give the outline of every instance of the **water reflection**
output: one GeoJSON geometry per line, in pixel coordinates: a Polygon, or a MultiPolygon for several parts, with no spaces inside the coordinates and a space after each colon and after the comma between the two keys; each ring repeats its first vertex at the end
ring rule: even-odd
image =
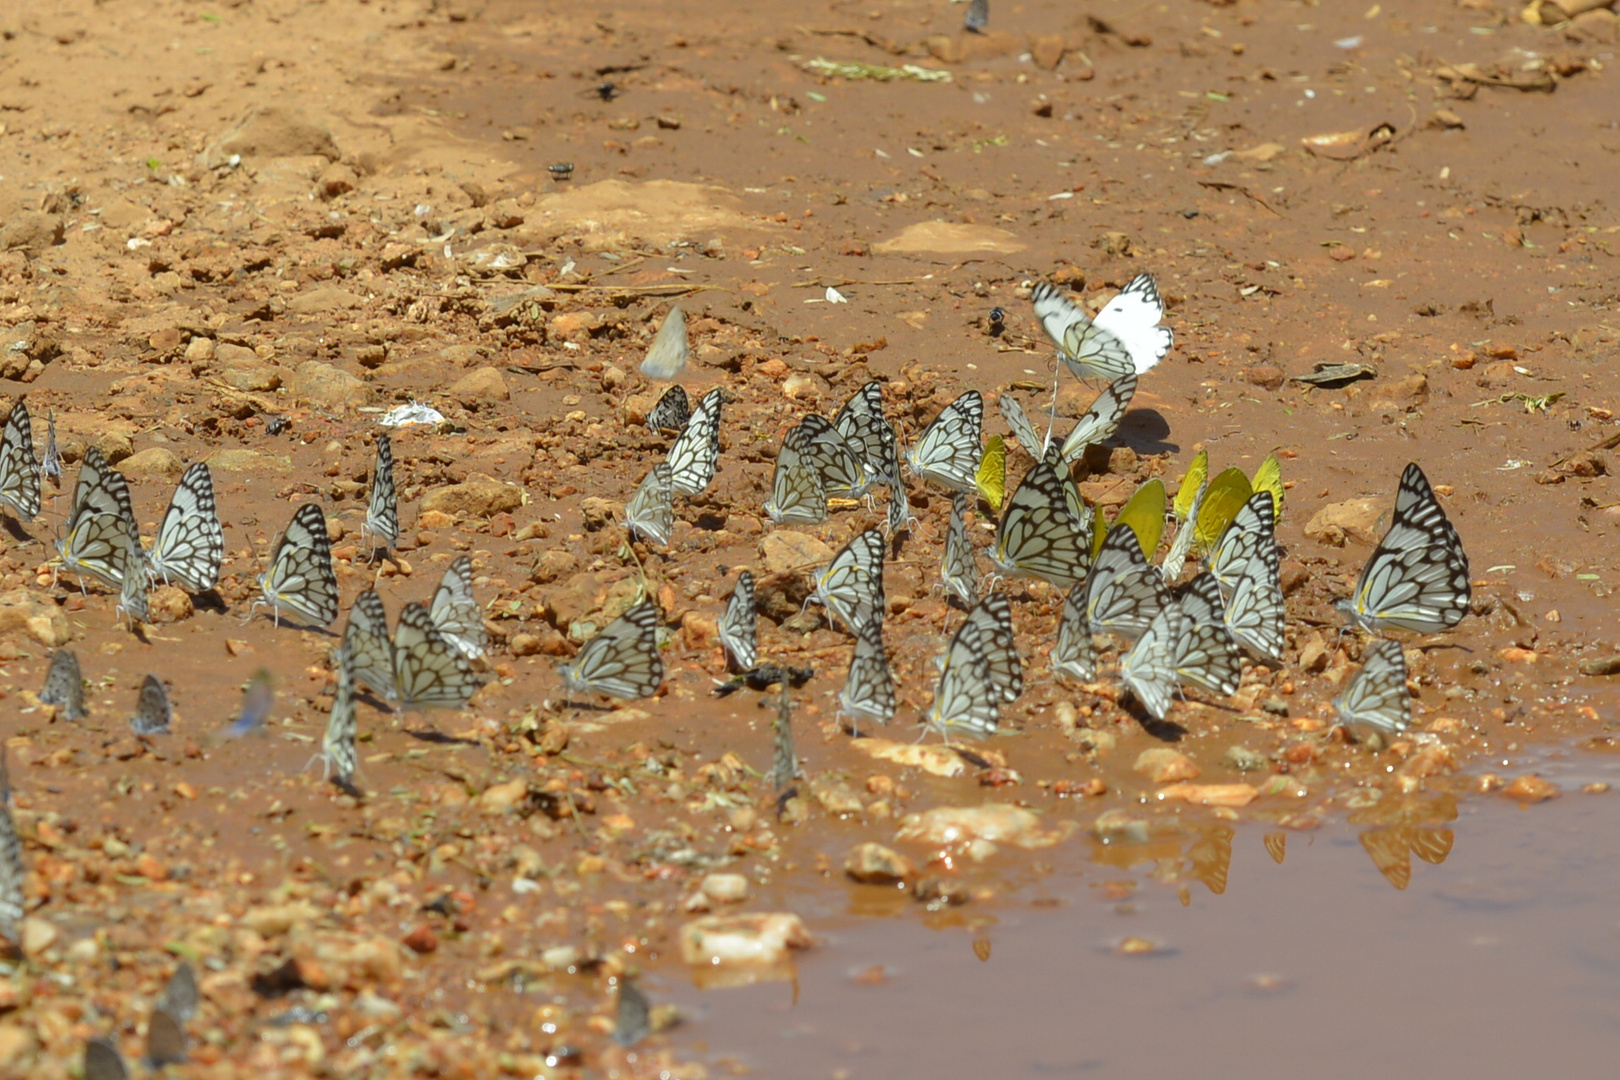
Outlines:
{"type": "Polygon", "coordinates": [[[1360,834],[1359,840],[1382,875],[1398,890],[1405,890],[1411,882],[1411,856],[1415,854],[1423,861],[1432,865],[1442,864],[1452,851],[1455,835],[1452,829],[1439,826],[1456,820],[1458,813],[1456,796],[1446,795],[1383,800],[1350,816],[1350,824],[1378,824],[1360,834]]]}

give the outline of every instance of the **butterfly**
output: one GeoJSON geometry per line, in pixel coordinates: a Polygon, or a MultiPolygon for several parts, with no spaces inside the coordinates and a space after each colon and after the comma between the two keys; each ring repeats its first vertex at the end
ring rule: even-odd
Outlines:
{"type": "Polygon", "coordinates": [[[1150,562],[1155,555],[1163,534],[1166,515],[1166,492],[1161,480],[1154,478],[1142,484],[1119,512],[1109,529],[1128,527],[1134,532],[1145,557],[1150,562]]]}
{"type": "Polygon", "coordinates": [[[981,441],[984,405],[982,395],[976,390],[969,390],[948,405],[922,433],[906,454],[907,464],[913,473],[925,480],[930,480],[951,490],[972,493],[975,489],[975,478],[981,455],[981,441]]]}
{"type": "Polygon", "coordinates": [[[138,700],[137,711],[130,721],[134,732],[137,736],[147,736],[159,734],[169,734],[172,711],[165,684],[154,674],[148,674],[143,681],[138,700]]]}
{"type": "Polygon", "coordinates": [[[979,33],[984,31],[988,24],[989,16],[989,0],[971,0],[964,18],[964,28],[971,32],[979,33]]]}
{"type": "Polygon", "coordinates": [[[1232,638],[1224,626],[1196,623],[1186,616],[1183,608],[1182,628],[1174,643],[1172,663],[1181,682],[1197,686],[1221,696],[1229,696],[1236,692],[1241,678],[1241,657],[1232,638]]]}
{"type": "Polygon", "coordinates": [[[217,509],[210,470],[205,463],[197,462],[188,467],[174,492],[151,549],[145,557],[154,579],[160,577],[167,583],[173,578],[191,593],[204,593],[217,585],[224,552],[224,536],[217,509]]]}
{"type": "MultiPolygon", "coordinates": [[[[347,794],[359,798],[361,793],[353,781],[357,768],[356,735],[356,713],[354,699],[355,678],[353,673],[350,635],[346,632],[344,644],[339,649],[337,668],[337,682],[332,705],[322,742],[322,758],[325,776],[347,794]]],[[[354,626],[352,611],[350,629],[354,626]]]]}
{"type": "Polygon", "coordinates": [[[77,656],[72,650],[64,648],[53,654],[43,687],[38,696],[42,703],[58,706],[60,715],[68,721],[74,721],[88,717],[85,701],[83,681],[77,656]]]}
{"type": "Polygon", "coordinates": [[[80,467],[66,531],[57,544],[63,567],[83,577],[89,576],[116,590],[121,587],[126,567],[127,523],[134,518],[128,484],[122,474],[110,468],[101,452],[93,447],[86,451],[80,467]]]}
{"type": "Polygon", "coordinates": [[[619,975],[618,980],[618,995],[614,1029],[612,1035],[615,1042],[623,1047],[632,1046],[652,1032],[651,1007],[647,998],[627,976],[619,975]]]}
{"type": "Polygon", "coordinates": [[[1067,677],[1084,683],[1095,680],[1097,659],[1086,610],[1087,583],[1081,582],[1070,589],[1066,597],[1060,620],[1056,642],[1051,654],[1051,663],[1055,677],[1067,677]]]}
{"type": "Polygon", "coordinates": [[[1018,653],[1009,603],[1005,595],[993,592],[987,594],[969,613],[968,618],[979,630],[981,648],[986,660],[990,678],[1003,703],[1012,703],[1021,695],[1024,682],[1021,660],[1018,653]]]}
{"type": "Polygon", "coordinates": [[[937,690],[925,722],[925,727],[939,732],[948,741],[954,731],[976,738],[985,738],[995,731],[999,722],[998,701],[1000,696],[992,680],[979,627],[969,619],[959,627],[946,651],[937,690]]]}
{"type": "Polygon", "coordinates": [[[177,1019],[160,1007],[153,1010],[149,1018],[147,1048],[145,1062],[150,1069],[159,1070],[168,1064],[184,1062],[186,1058],[186,1036],[177,1019]]]}
{"type": "Polygon", "coordinates": [[[1196,519],[1197,515],[1194,504],[1207,489],[1209,473],[1209,456],[1207,450],[1200,450],[1195,456],[1180,484],[1173,503],[1173,510],[1176,520],[1182,522],[1196,519]]]}
{"type": "Polygon", "coordinates": [[[431,602],[429,613],[433,625],[449,644],[469,660],[477,660],[485,655],[489,638],[483,622],[483,612],[472,593],[472,563],[468,556],[462,555],[454,560],[444,574],[431,602]]]}
{"type": "Polygon", "coordinates": [[[1164,718],[1172,703],[1179,679],[1175,664],[1177,646],[1186,629],[1185,618],[1177,605],[1169,604],[1159,610],[1130,651],[1121,660],[1121,677],[1151,715],[1160,720],[1164,718]]]}
{"type": "Polygon", "coordinates": [[[238,718],[229,725],[223,733],[226,738],[240,738],[263,728],[269,717],[275,701],[272,678],[268,669],[262,668],[255,672],[244,691],[243,703],[238,718]]]}
{"type": "Polygon", "coordinates": [[[183,1024],[196,1014],[200,1001],[200,996],[193,969],[189,963],[182,961],[171,975],[158,999],[158,1007],[183,1024]]]}
{"type": "Polygon", "coordinates": [[[1226,601],[1213,574],[1206,571],[1199,574],[1175,590],[1175,600],[1192,624],[1202,626],[1223,626],[1226,601]]]}
{"type": "Polygon", "coordinates": [[[878,529],[868,529],[855,537],[838,552],[826,569],[817,576],[810,600],[822,603],[845,624],[851,633],[857,633],[865,625],[881,625],[884,609],[883,565],[884,559],[884,538],[878,529]]]}
{"type": "Polygon", "coordinates": [[[399,523],[391,441],[388,433],[378,433],[372,483],[365,521],[362,526],[362,535],[369,533],[382,541],[386,552],[397,546],[400,528],[399,523]]]}
{"type": "Polygon", "coordinates": [[[968,536],[965,521],[966,496],[957,492],[953,497],[951,514],[945,538],[941,574],[947,592],[958,597],[965,607],[972,607],[977,601],[976,583],[979,577],[973,546],[968,536]]]}
{"type": "Polygon", "coordinates": [[[864,461],[877,482],[893,486],[899,479],[894,430],[884,416],[881,384],[874,380],[863,385],[846,403],[834,418],[833,425],[851,447],[864,461]]]}
{"type": "Polygon", "coordinates": [[[818,474],[828,495],[849,498],[858,498],[866,493],[875,481],[862,458],[852,449],[837,428],[820,415],[812,414],[805,417],[795,429],[789,432],[784,442],[793,442],[802,462],[818,474]]]}
{"type": "Polygon", "coordinates": [[[915,519],[911,511],[908,494],[902,481],[898,481],[890,489],[886,509],[886,527],[891,540],[903,532],[908,531],[915,519]]]}
{"type": "Polygon", "coordinates": [[[1180,513],[1181,497],[1180,492],[1172,504],[1172,513],[1179,521],[1172,543],[1160,565],[1161,576],[1166,583],[1173,583],[1179,576],[1192,550],[1192,543],[1196,534],[1195,523],[1208,486],[1201,481],[1193,495],[1186,514],[1180,513]]]}
{"type": "Polygon", "coordinates": [[[777,524],[814,524],[827,520],[827,501],[825,485],[820,472],[803,460],[795,430],[789,432],[778,454],[773,474],[771,494],[764,506],[767,515],[777,524]]]}
{"type": "Polygon", "coordinates": [[[719,435],[723,392],[718,387],[706,394],[666,456],[671,469],[671,481],[674,492],[693,498],[705,491],[712,482],[717,471],[720,446],[719,435]]]}
{"type": "Polygon", "coordinates": [[[674,520],[672,470],[667,462],[659,462],[646,475],[625,508],[626,526],[633,536],[640,536],[646,541],[667,547],[674,520]]]}
{"type": "Polygon", "coordinates": [[[54,409],[48,413],[48,425],[46,445],[40,467],[41,473],[52,480],[53,484],[60,488],[63,473],[61,456],[57,440],[54,409]]]}
{"type": "Polygon", "coordinates": [[[123,522],[125,531],[123,563],[126,569],[120,587],[120,598],[117,605],[118,610],[129,618],[132,631],[137,623],[147,623],[151,621],[148,599],[148,576],[142,569],[142,550],[134,517],[126,517],[123,522]]]}
{"type": "MultiPolygon", "coordinates": [[[[1279,582],[1279,557],[1276,545],[1259,549],[1245,565],[1225,609],[1224,623],[1233,638],[1260,658],[1275,662],[1281,660],[1284,641],[1285,603],[1279,582]]],[[[1262,493],[1266,501],[1271,497],[1262,493]]]]}
{"type": "Polygon", "coordinates": [[[1093,633],[1113,632],[1128,638],[1135,638],[1142,634],[1163,608],[1172,606],[1168,590],[1157,570],[1148,565],[1135,534],[1128,529],[1110,530],[1087,580],[1087,620],[1093,633]]]}
{"type": "Polygon", "coordinates": [[[1255,492],[1265,491],[1272,495],[1274,503],[1274,518],[1280,521],[1282,514],[1282,507],[1285,495],[1285,488],[1282,481],[1280,460],[1274,452],[1266,457],[1256,470],[1252,482],[1252,487],[1255,492]]]}
{"type": "Polygon", "coordinates": [[[1049,417],[1048,431],[1044,438],[1037,435],[1034,427],[1018,401],[1011,394],[1003,393],[998,397],[998,404],[1004,421],[1023,450],[1036,459],[1043,459],[1051,439],[1051,424],[1055,414],[1055,400],[1053,407],[1053,412],[1049,417]]]}
{"type": "Polygon", "coordinates": [[[21,843],[11,813],[8,800],[0,799],[0,935],[14,942],[18,942],[18,925],[26,912],[24,886],[27,871],[23,859],[21,843]]]}
{"type": "Polygon", "coordinates": [[[753,668],[757,661],[757,614],[754,576],[747,569],[740,572],[718,627],[718,635],[724,650],[736,671],[746,671],[753,668]]]}
{"type": "Polygon", "coordinates": [[[341,648],[347,655],[348,665],[356,684],[367,688],[390,702],[397,700],[398,692],[394,669],[392,641],[388,631],[386,609],[376,591],[368,589],[356,597],[350,610],[344,632],[341,648]]]}
{"type": "Polygon", "coordinates": [[[7,506],[23,521],[30,521],[38,514],[41,505],[40,470],[35,458],[29,413],[25,401],[19,398],[14,404],[4,426],[4,434],[0,441],[0,504],[7,506]]]}
{"type": "Polygon", "coordinates": [[[1078,526],[1069,508],[1062,481],[1051,464],[1040,460],[1027,471],[1000,519],[990,557],[997,571],[1008,576],[1038,578],[1063,589],[1085,578],[1090,557],[1090,532],[1078,526]]]}
{"type": "Polygon", "coordinates": [[[1199,512],[1192,522],[1195,529],[1194,546],[1200,550],[1209,550],[1216,544],[1238,514],[1255,493],[1250,481],[1240,468],[1228,467],[1208,482],[1199,512]]]}
{"type": "Polygon", "coordinates": [[[1136,373],[1127,373],[1113,380],[1093,402],[1058,446],[1057,455],[1063,465],[1071,464],[1082,456],[1088,446],[1099,444],[1114,435],[1136,392],[1138,381],[1136,373]]]}
{"type": "Polygon", "coordinates": [[[1407,466],[1400,481],[1392,523],[1362,570],[1352,597],[1338,601],[1336,607],[1356,623],[1375,633],[1389,627],[1431,634],[1457,625],[1468,612],[1471,596],[1468,560],[1457,532],[1440,505],[1422,470],[1414,463],[1407,466]]]}
{"type": "Polygon", "coordinates": [[[1369,729],[1388,734],[1404,731],[1408,726],[1410,705],[1407,684],[1407,668],[1402,647],[1397,641],[1381,639],[1371,643],[1364,656],[1363,665],[1334,703],[1340,719],[1347,725],[1369,729]]]}
{"type": "Polygon", "coordinates": [[[691,410],[688,397],[683,387],[677,384],[669,387],[648,414],[646,424],[654,431],[682,431],[690,420],[691,410]]]}
{"type": "Polygon", "coordinates": [[[631,700],[653,696],[664,682],[664,667],[657,643],[658,612],[650,600],[644,600],[610,623],[585,643],[573,662],[557,669],[568,692],[595,693],[631,700]]]}
{"type": "Polygon", "coordinates": [[[772,786],[781,793],[779,806],[784,803],[794,789],[790,788],[793,780],[803,775],[795,750],[791,724],[791,703],[784,688],[778,699],[778,708],[772,724],[774,739],[774,747],[772,767],[768,775],[772,786]]]}
{"type": "Polygon", "coordinates": [[[649,346],[647,353],[639,369],[648,378],[663,381],[672,380],[685,369],[689,356],[689,343],[686,317],[679,305],[672,305],[649,346]]]}
{"type": "Polygon", "coordinates": [[[891,721],[897,710],[893,676],[887,657],[880,625],[867,625],[857,633],[853,657],[839,699],[839,711],[850,717],[852,734],[857,731],[858,722],[864,719],[886,724],[891,721]]]}
{"type": "Polygon", "coordinates": [[[317,503],[305,503],[296,510],[288,526],[271,547],[267,570],[257,578],[264,599],[254,602],[255,609],[261,602],[271,607],[277,626],[283,613],[304,618],[319,627],[326,627],[337,618],[340,610],[337,583],[332,564],[329,535],[324,514],[317,503]]]}
{"type": "MultiPolygon", "coordinates": [[[[1275,552],[1274,521],[1274,502],[1267,492],[1259,492],[1251,496],[1236,513],[1212,549],[1208,562],[1210,573],[1219,584],[1223,594],[1230,599],[1245,568],[1252,559],[1264,556],[1267,551],[1275,552]]],[[[1194,518],[1187,523],[1190,528],[1198,519],[1194,518]]]]}
{"type": "Polygon", "coordinates": [[[93,1039],[86,1043],[82,1068],[84,1080],[128,1080],[129,1074],[123,1059],[111,1042],[104,1039],[93,1039]]]}
{"type": "Polygon", "coordinates": [[[1000,435],[994,435],[987,441],[975,477],[975,486],[979,494],[995,513],[999,513],[1006,499],[1006,459],[1007,453],[1004,441],[1000,435]]]}
{"type": "Polygon", "coordinates": [[[482,684],[460,651],[439,631],[426,607],[419,602],[409,602],[401,609],[393,640],[394,681],[397,687],[401,709],[462,708],[482,684]]]}
{"type": "Polygon", "coordinates": [[[1035,313],[1048,335],[1059,347],[1064,364],[1078,377],[1114,380],[1126,374],[1142,375],[1158,363],[1174,344],[1173,331],[1158,325],[1164,314],[1163,303],[1151,274],[1139,274],[1092,319],[1054,287],[1044,282],[1037,284],[1032,295],[1035,313]]]}

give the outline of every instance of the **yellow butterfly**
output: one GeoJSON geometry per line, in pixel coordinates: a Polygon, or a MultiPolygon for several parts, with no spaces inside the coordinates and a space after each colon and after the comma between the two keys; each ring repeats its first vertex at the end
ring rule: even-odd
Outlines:
{"type": "Polygon", "coordinates": [[[1250,481],[1240,469],[1233,467],[1223,471],[1210,482],[1195,526],[1194,545],[1198,550],[1208,550],[1221,535],[1236,514],[1252,495],[1253,491],[1250,481]]]}
{"type": "Polygon", "coordinates": [[[1284,488],[1281,477],[1281,466],[1277,456],[1274,452],[1262,462],[1254,475],[1252,486],[1254,491],[1267,491],[1273,496],[1275,520],[1280,522],[1284,497],[1284,488]]]}
{"type": "Polygon", "coordinates": [[[999,513],[1006,498],[1006,447],[1002,435],[992,435],[987,442],[975,478],[975,483],[979,493],[995,512],[999,513]]]}
{"type": "Polygon", "coordinates": [[[1199,489],[1207,479],[1209,471],[1209,458],[1207,450],[1199,450],[1182,481],[1174,500],[1173,507],[1175,517],[1178,522],[1186,521],[1191,510],[1199,489]]]}
{"type": "Polygon", "coordinates": [[[1151,562],[1157,550],[1165,524],[1166,488],[1160,479],[1153,479],[1141,485],[1115,519],[1111,528],[1116,529],[1126,525],[1135,532],[1145,557],[1151,562]]]}

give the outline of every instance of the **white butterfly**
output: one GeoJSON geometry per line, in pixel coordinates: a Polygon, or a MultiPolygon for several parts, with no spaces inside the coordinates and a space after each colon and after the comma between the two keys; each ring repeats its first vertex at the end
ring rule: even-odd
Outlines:
{"type": "Polygon", "coordinates": [[[875,481],[875,477],[861,457],[850,446],[839,431],[823,417],[813,414],[805,417],[797,427],[788,433],[783,443],[792,443],[799,454],[800,460],[817,472],[828,495],[847,498],[858,498],[866,493],[875,481]]]}
{"type": "Polygon", "coordinates": [[[1068,591],[1062,611],[1056,642],[1051,655],[1051,663],[1055,677],[1065,677],[1087,683],[1095,681],[1097,658],[1086,610],[1087,583],[1081,581],[1068,591]]]}
{"type": "Polygon", "coordinates": [[[911,511],[908,494],[903,481],[898,481],[890,488],[886,509],[886,529],[891,540],[900,533],[909,531],[915,519],[911,511]]]}
{"type": "Polygon", "coordinates": [[[1198,487],[1186,518],[1178,524],[1172,543],[1160,565],[1161,578],[1168,584],[1172,584],[1179,577],[1192,548],[1192,542],[1196,533],[1196,525],[1208,487],[1207,477],[1198,487]]]}
{"type": "Polygon", "coordinates": [[[469,556],[463,555],[451,562],[435,592],[429,611],[431,621],[440,634],[459,652],[469,660],[478,660],[486,654],[489,637],[483,621],[483,611],[472,592],[472,564],[469,556]]]}
{"type": "Polygon", "coordinates": [[[626,526],[633,535],[638,535],[646,541],[667,547],[674,520],[672,470],[667,462],[659,462],[650,470],[626,506],[626,526]]]}
{"type": "Polygon", "coordinates": [[[1140,376],[1158,363],[1173,345],[1173,331],[1158,325],[1163,317],[1163,304],[1151,274],[1139,274],[1092,319],[1055,288],[1044,282],[1037,284],[1032,295],[1035,312],[1049,336],[1059,347],[1064,364],[1079,378],[1103,378],[1111,381],[1131,372],[1140,376]]]}
{"type": "Polygon", "coordinates": [[[1138,381],[1136,373],[1128,373],[1112,381],[1093,402],[1060,444],[1058,454],[1061,464],[1068,465],[1079,459],[1089,446],[1102,443],[1114,435],[1136,392],[1138,381]]]}
{"type": "Polygon", "coordinates": [[[399,704],[402,709],[462,708],[482,684],[458,649],[437,629],[427,608],[419,602],[409,602],[401,610],[393,641],[393,664],[399,704]]]}
{"type": "Polygon", "coordinates": [[[1285,603],[1279,581],[1279,556],[1276,545],[1261,546],[1245,565],[1225,610],[1224,623],[1233,638],[1260,658],[1273,662],[1281,661],[1284,643],[1285,603]]]}
{"type": "Polygon", "coordinates": [[[689,355],[689,347],[686,317],[679,305],[672,305],[660,326],[639,369],[642,374],[652,379],[666,381],[674,379],[686,366],[689,355]]]}
{"type": "Polygon", "coordinates": [[[134,519],[129,489],[122,474],[110,468],[100,451],[92,447],[86,451],[80,467],[65,535],[56,542],[63,567],[83,577],[92,577],[113,589],[120,589],[125,575],[127,522],[134,519]]]}
{"type": "Polygon", "coordinates": [[[664,682],[664,667],[657,643],[658,613],[650,600],[643,600],[605,627],[584,644],[574,661],[557,669],[567,691],[599,694],[631,700],[652,696],[664,682]]]}
{"type": "Polygon", "coordinates": [[[757,662],[757,614],[754,576],[747,570],[741,570],[718,628],[719,638],[728,658],[737,672],[751,670],[757,662]]]}
{"type": "Polygon", "coordinates": [[[24,400],[20,398],[14,403],[5,424],[3,437],[0,441],[0,504],[9,507],[22,521],[31,521],[39,512],[41,503],[40,470],[35,457],[29,413],[24,400]]]}
{"type": "Polygon", "coordinates": [[[1038,460],[1025,474],[1003,511],[989,557],[999,573],[1009,576],[1037,578],[1064,589],[1085,578],[1090,560],[1091,543],[1089,529],[1078,525],[1068,505],[1064,485],[1050,462],[1038,460]]]}
{"type": "Polygon", "coordinates": [[[192,594],[205,592],[217,585],[224,552],[224,536],[217,509],[210,470],[204,462],[196,462],[185,471],[172,497],[151,549],[145,557],[153,577],[169,582],[173,578],[192,594]]]}
{"type": "MultiPolygon", "coordinates": [[[[849,447],[862,461],[872,482],[893,486],[899,479],[894,430],[879,410],[875,413],[865,411],[866,402],[860,410],[849,411],[849,404],[832,423],[849,447]]],[[[857,394],[850,405],[862,396],[857,394]]],[[[881,410],[881,395],[877,403],[881,410]]]]}
{"type": "MultiPolygon", "coordinates": [[[[1208,559],[1209,571],[1219,584],[1223,595],[1230,599],[1250,559],[1277,551],[1274,530],[1275,502],[1268,491],[1255,492],[1239,510],[1217,541],[1208,559]]],[[[1196,525],[1196,512],[1191,514],[1182,527],[1190,529],[1196,525]]]]}
{"type": "Polygon", "coordinates": [[[839,699],[839,710],[850,718],[852,733],[857,733],[858,721],[865,720],[886,724],[892,720],[897,708],[893,679],[882,638],[880,625],[868,625],[857,634],[853,657],[839,699]]]}
{"type": "Polygon", "coordinates": [[[795,524],[815,524],[827,520],[827,497],[821,473],[802,459],[794,432],[790,431],[779,451],[773,473],[771,494],[764,506],[765,513],[778,525],[795,524]]]}
{"type": "Polygon", "coordinates": [[[971,608],[977,601],[977,583],[979,575],[973,547],[966,529],[965,520],[966,496],[957,492],[953,497],[951,514],[944,544],[944,552],[941,569],[942,578],[947,592],[958,597],[965,607],[971,608]]]}
{"type": "Polygon", "coordinates": [[[1453,627],[1468,613],[1471,596],[1468,559],[1458,536],[1421,469],[1415,463],[1407,465],[1400,482],[1392,523],[1364,567],[1352,597],[1338,601],[1336,607],[1356,623],[1375,633],[1389,627],[1431,634],[1453,627]]]}
{"type": "Polygon", "coordinates": [[[148,674],[143,681],[138,700],[137,710],[130,722],[135,735],[144,736],[169,733],[172,716],[172,710],[166,688],[162,680],[154,674],[148,674]]]}
{"type": "Polygon", "coordinates": [[[337,668],[337,680],[332,707],[324,733],[322,745],[323,778],[329,779],[345,792],[358,797],[359,793],[354,783],[358,763],[356,748],[356,710],[354,700],[355,677],[351,669],[348,634],[346,632],[344,645],[339,649],[337,668]]]}
{"type": "Polygon", "coordinates": [[[998,692],[992,680],[979,629],[972,621],[965,621],[954,635],[945,655],[937,690],[925,722],[927,728],[937,731],[949,742],[952,733],[962,733],[974,738],[985,738],[995,731],[999,723],[998,692]]]}
{"type": "Polygon", "coordinates": [[[1017,649],[1010,605],[1005,595],[993,592],[988,594],[969,612],[968,619],[978,628],[981,648],[985,656],[990,678],[1003,703],[1012,703],[1021,695],[1024,683],[1022,664],[1017,649]]]}
{"type": "Polygon", "coordinates": [[[720,446],[719,435],[723,392],[718,387],[705,395],[670,450],[667,459],[671,469],[671,481],[674,491],[689,497],[695,497],[707,489],[712,482],[717,471],[720,446]]]}
{"type": "Polygon", "coordinates": [[[1135,638],[1143,633],[1163,608],[1173,605],[1167,588],[1157,570],[1148,565],[1135,531],[1126,525],[1109,530],[1087,580],[1087,619],[1093,633],[1115,633],[1127,638],[1135,638]]]}
{"type": "Polygon", "coordinates": [[[26,899],[24,887],[28,871],[23,859],[22,847],[11,812],[8,799],[0,798],[0,934],[13,942],[19,941],[19,925],[26,911],[26,899]]]}
{"type": "MultiPolygon", "coordinates": [[[[60,487],[62,475],[62,463],[56,433],[54,410],[48,413],[48,429],[46,445],[40,466],[41,473],[52,480],[55,485],[60,487]]],[[[0,491],[4,491],[5,485],[0,482],[0,491]]]]}
{"type": "Polygon", "coordinates": [[[1173,665],[1182,683],[1195,685],[1222,696],[1229,696],[1236,692],[1241,678],[1241,657],[1225,626],[1194,623],[1183,611],[1183,626],[1173,650],[1173,665]]]}
{"type": "Polygon", "coordinates": [[[948,405],[924,431],[906,454],[906,461],[913,474],[952,490],[972,494],[976,489],[975,481],[981,455],[982,429],[984,405],[982,395],[976,390],[969,390],[948,405]]]}
{"type": "Polygon", "coordinates": [[[998,404],[1004,421],[1023,450],[1036,459],[1043,459],[1050,444],[1056,405],[1055,399],[1048,420],[1048,428],[1045,437],[1037,435],[1034,427],[1018,401],[1009,393],[1002,393],[998,398],[998,404]]]}
{"type": "Polygon", "coordinates": [[[394,476],[391,440],[387,433],[379,433],[377,437],[375,461],[366,517],[362,527],[362,536],[368,533],[382,540],[385,550],[390,550],[397,546],[400,528],[398,519],[397,498],[394,476]]]}
{"type": "Polygon", "coordinates": [[[398,699],[398,691],[394,668],[392,640],[388,630],[386,610],[376,591],[368,589],[356,597],[350,610],[341,647],[346,654],[346,663],[357,685],[363,686],[391,703],[398,699]]]}
{"type": "Polygon", "coordinates": [[[647,416],[647,425],[654,431],[680,431],[684,429],[691,416],[689,400],[683,388],[679,384],[670,386],[661,397],[647,416]]]}
{"type": "Polygon", "coordinates": [[[117,610],[130,619],[130,628],[134,630],[136,623],[147,623],[151,621],[148,600],[148,575],[141,570],[142,550],[134,517],[124,518],[124,564],[126,569],[121,584],[117,610]]]}
{"type": "Polygon", "coordinates": [[[296,510],[290,523],[271,548],[268,567],[258,580],[263,599],[254,601],[254,609],[262,603],[271,607],[277,624],[283,613],[307,619],[317,627],[329,626],[340,613],[337,583],[332,565],[329,535],[323,511],[316,503],[305,503],[296,510]]]}
{"type": "Polygon", "coordinates": [[[1410,702],[1406,679],[1407,669],[1403,650],[1399,642],[1381,639],[1370,644],[1364,656],[1363,665],[1334,703],[1339,716],[1345,724],[1386,733],[1396,733],[1406,730],[1410,721],[1410,702]]]}
{"type": "Polygon", "coordinates": [[[1175,662],[1178,643],[1186,629],[1185,617],[1177,605],[1169,604],[1159,610],[1130,651],[1121,659],[1121,677],[1152,716],[1161,721],[1170,709],[1179,680],[1175,662]]]}
{"type": "Polygon", "coordinates": [[[1224,627],[1224,616],[1226,601],[1213,575],[1207,571],[1197,575],[1175,591],[1175,599],[1189,620],[1195,625],[1224,627]]]}
{"type": "Polygon", "coordinates": [[[885,543],[881,530],[873,528],[858,534],[836,554],[827,568],[817,575],[814,590],[809,599],[823,604],[844,623],[851,633],[858,633],[861,627],[881,624],[884,612],[883,570],[885,543]]]}

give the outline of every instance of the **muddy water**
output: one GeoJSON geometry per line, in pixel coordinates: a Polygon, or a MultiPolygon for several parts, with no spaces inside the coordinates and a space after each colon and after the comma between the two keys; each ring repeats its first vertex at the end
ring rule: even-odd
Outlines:
{"type": "MultiPolygon", "coordinates": [[[[1613,900],[1620,883],[1615,794],[1568,796],[1527,810],[1500,798],[1452,803],[1455,821],[1405,830],[1425,855],[1393,856],[1392,830],[1339,823],[1314,832],[1277,834],[1255,825],[1216,825],[1162,841],[1092,850],[1090,859],[1060,858],[1051,873],[1012,901],[929,922],[840,915],[814,924],[826,945],[799,965],[797,982],[700,993],[672,979],[660,987],[696,1017],[676,1040],[771,1077],[897,1077],[1230,1075],[1288,1077],[1599,1075],[1609,1070],[1620,1045],[1620,942],[1613,900]],[[1186,892],[1161,878],[1188,874],[1186,892]]],[[[1620,762],[1550,753],[1539,765],[1564,785],[1620,781],[1620,762]]]]}

